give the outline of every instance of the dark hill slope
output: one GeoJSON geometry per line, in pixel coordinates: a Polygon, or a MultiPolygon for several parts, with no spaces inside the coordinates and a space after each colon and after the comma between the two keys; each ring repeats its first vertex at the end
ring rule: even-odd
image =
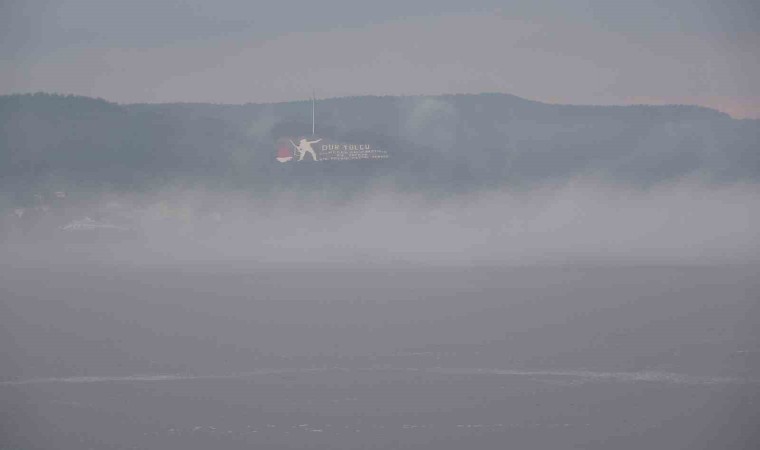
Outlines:
{"type": "Polygon", "coordinates": [[[525,187],[584,175],[627,184],[646,185],[693,175],[711,182],[760,181],[760,120],[736,120],[716,111],[694,106],[590,106],[550,105],[501,94],[463,95],[424,97],[358,97],[321,100],[317,102],[317,135],[343,141],[372,144],[388,150],[392,157],[383,161],[361,161],[312,164],[279,164],[274,158],[276,138],[311,133],[311,106],[309,101],[274,104],[221,105],[195,104],[119,105],[91,98],[36,94],[0,96],[0,177],[4,188],[21,188],[34,184],[102,186],[124,189],[145,189],[172,182],[264,190],[296,188],[354,190],[379,182],[392,183],[403,189],[449,192],[511,185],[525,187]]]}

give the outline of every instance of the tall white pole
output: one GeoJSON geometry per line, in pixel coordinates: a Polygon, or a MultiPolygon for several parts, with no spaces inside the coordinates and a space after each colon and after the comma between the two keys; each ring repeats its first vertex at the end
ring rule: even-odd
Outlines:
{"type": "Polygon", "coordinates": [[[315,97],[314,92],[313,90],[312,101],[312,136],[314,136],[315,132],[315,97]]]}

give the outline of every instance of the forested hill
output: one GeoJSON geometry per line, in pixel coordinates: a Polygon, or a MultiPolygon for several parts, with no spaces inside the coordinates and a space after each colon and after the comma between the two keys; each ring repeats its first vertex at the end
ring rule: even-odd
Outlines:
{"type": "Polygon", "coordinates": [[[760,120],[736,120],[714,110],[690,106],[588,106],[550,105],[501,94],[414,97],[358,97],[318,100],[316,104],[316,135],[342,142],[366,143],[387,150],[390,158],[382,160],[277,163],[275,140],[285,136],[311,135],[311,101],[270,104],[223,105],[201,104],[154,104],[120,105],[93,98],[44,94],[0,96],[0,183],[3,189],[21,190],[31,185],[106,187],[110,189],[142,190],[169,183],[198,184],[265,191],[297,188],[306,184],[312,189],[358,189],[378,183],[394,184],[398,189],[456,191],[506,186],[528,186],[586,176],[623,184],[648,185],[691,175],[711,182],[760,181],[760,120]]]}

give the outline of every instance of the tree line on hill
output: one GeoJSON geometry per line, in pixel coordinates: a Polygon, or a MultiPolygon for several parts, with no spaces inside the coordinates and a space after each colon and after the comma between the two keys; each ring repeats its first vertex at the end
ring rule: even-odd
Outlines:
{"type": "Polygon", "coordinates": [[[390,158],[381,161],[291,162],[284,165],[276,161],[275,142],[285,136],[311,136],[311,101],[270,104],[221,105],[205,104],[148,104],[120,105],[100,99],[39,93],[0,96],[0,187],[7,192],[26,193],[43,187],[52,191],[68,188],[143,191],[170,184],[198,185],[262,192],[304,189],[341,193],[357,192],[381,184],[403,190],[447,193],[506,187],[523,188],[588,176],[612,183],[645,186],[691,176],[709,182],[760,181],[760,120],[737,120],[714,110],[692,106],[592,106],[550,105],[503,94],[402,97],[356,97],[319,100],[316,104],[316,135],[338,141],[368,144],[388,151],[390,158]]]}

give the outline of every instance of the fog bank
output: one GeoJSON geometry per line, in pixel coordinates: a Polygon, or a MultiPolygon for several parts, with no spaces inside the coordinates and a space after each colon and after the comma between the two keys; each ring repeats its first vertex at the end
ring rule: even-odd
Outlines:
{"type": "Polygon", "coordinates": [[[55,220],[44,218],[22,230],[12,212],[4,212],[3,243],[6,264],[43,261],[155,264],[222,261],[269,264],[290,263],[442,264],[446,265],[575,263],[710,264],[753,262],[760,259],[760,185],[750,184],[711,186],[685,181],[638,190],[579,179],[567,184],[523,191],[501,190],[436,198],[384,189],[350,200],[329,200],[316,194],[285,193],[264,199],[243,193],[191,190],[169,190],[148,194],[113,194],[73,206],[55,220]],[[95,229],[75,229],[82,220],[92,220],[95,229]]]}

